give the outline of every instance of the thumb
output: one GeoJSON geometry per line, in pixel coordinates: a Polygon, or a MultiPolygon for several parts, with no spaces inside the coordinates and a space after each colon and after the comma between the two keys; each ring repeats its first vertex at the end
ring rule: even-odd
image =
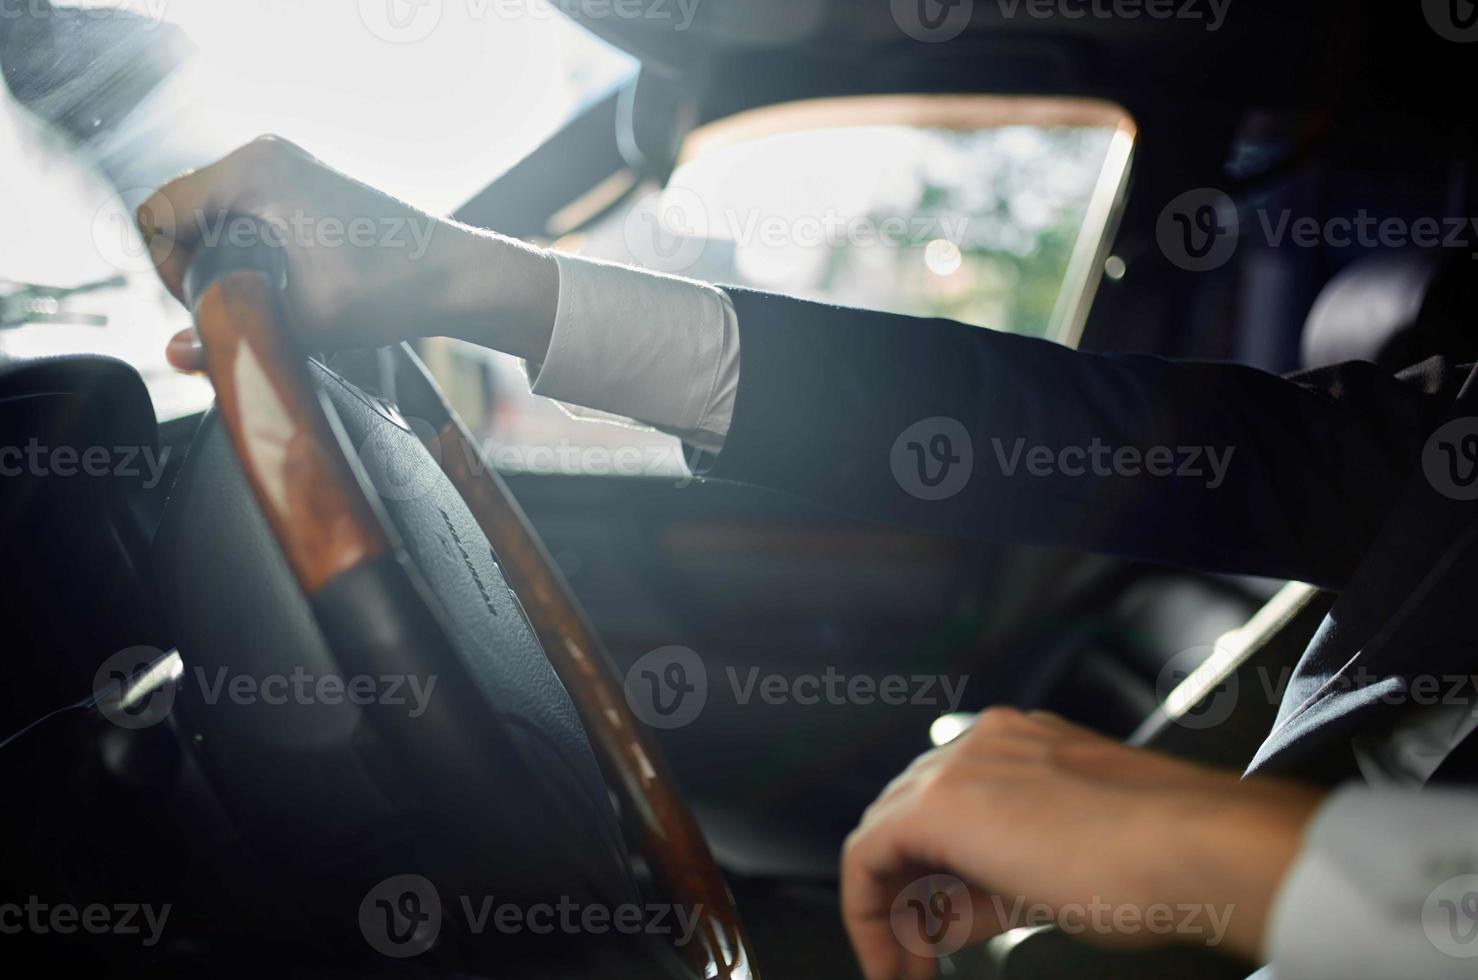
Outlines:
{"type": "Polygon", "coordinates": [[[166,349],[166,360],[176,370],[187,373],[199,373],[205,370],[204,352],[195,329],[191,328],[179,332],[170,339],[166,349]]]}

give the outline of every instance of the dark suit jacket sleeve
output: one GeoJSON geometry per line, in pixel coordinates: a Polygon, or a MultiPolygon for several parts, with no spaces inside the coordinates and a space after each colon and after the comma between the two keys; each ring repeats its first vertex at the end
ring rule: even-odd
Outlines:
{"type": "Polygon", "coordinates": [[[741,370],[731,427],[719,456],[693,459],[699,474],[782,490],[864,519],[959,535],[1088,550],[1209,570],[1291,578],[1337,589],[1349,574],[1418,461],[1426,435],[1439,421],[1462,375],[1437,359],[1399,377],[1359,361],[1285,378],[1235,364],[1173,361],[1148,356],[1081,353],[1055,344],[953,323],[844,308],[729,288],[739,318],[741,370]],[[956,419],[969,434],[970,474],[962,489],[942,500],[922,499],[904,487],[912,450],[894,453],[901,435],[921,419],[956,419]],[[1175,471],[1193,465],[1198,472],[1165,476],[1133,475],[1100,452],[1098,468],[1063,448],[1169,447],[1175,471]],[[1031,475],[1026,454],[1039,445],[1052,453],[1051,475],[1031,475]],[[1211,470],[1207,447],[1230,459],[1219,484],[1211,470]],[[901,459],[905,480],[894,474],[901,459]]]}

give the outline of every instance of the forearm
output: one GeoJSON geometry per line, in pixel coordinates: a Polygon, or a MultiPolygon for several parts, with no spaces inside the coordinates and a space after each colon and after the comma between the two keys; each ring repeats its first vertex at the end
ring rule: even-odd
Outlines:
{"type": "Polygon", "coordinates": [[[1414,463],[1426,427],[1441,397],[1400,382],[1371,365],[1346,365],[1296,383],[1242,366],[1080,353],[1046,342],[963,326],[711,286],[543,252],[496,236],[478,234],[454,251],[440,318],[444,332],[521,356],[535,366],[535,392],[672,431],[702,451],[694,466],[712,476],[768,486],[820,501],[859,517],[999,540],[1061,546],[1215,570],[1295,578],[1337,587],[1352,568],[1414,463]],[[932,433],[907,434],[925,419],[952,425],[967,455],[957,487],[915,487],[906,467],[931,465],[932,433]]]}
{"type": "Polygon", "coordinates": [[[427,281],[443,284],[427,296],[429,308],[426,323],[438,332],[541,364],[547,354],[557,311],[559,276],[557,261],[551,252],[499,235],[448,224],[444,230],[449,239],[448,247],[428,253],[427,260],[437,264],[427,281]]]}
{"type": "Polygon", "coordinates": [[[1299,859],[1305,829],[1328,795],[1327,790],[1282,780],[1262,778],[1239,780],[1227,772],[1208,776],[1222,783],[1214,792],[1175,798],[1148,814],[1158,840],[1168,842],[1169,860],[1160,863],[1168,877],[1163,889],[1177,907],[1215,909],[1226,926],[1221,941],[1225,949],[1253,963],[1263,960],[1271,914],[1281,883],[1299,859]]]}
{"type": "Polygon", "coordinates": [[[709,475],[783,489],[868,519],[990,539],[1067,547],[1220,571],[1260,574],[1338,586],[1358,559],[1416,460],[1433,398],[1412,390],[1371,365],[1346,365],[1338,374],[1302,385],[1235,364],[1176,362],[1147,356],[1087,354],[1042,341],[936,320],[931,321],[730,290],[738,314],[744,371],[729,436],[709,475]],[[924,420],[955,427],[948,455],[963,457],[955,487],[922,486],[923,475],[938,475],[930,433],[913,429],[924,420]],[[1150,471],[1151,452],[1158,453],[1159,472],[1150,471]]]}

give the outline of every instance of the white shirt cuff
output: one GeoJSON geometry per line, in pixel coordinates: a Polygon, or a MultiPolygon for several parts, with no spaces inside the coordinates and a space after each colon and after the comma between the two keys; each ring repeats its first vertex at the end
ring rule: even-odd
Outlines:
{"type": "Polygon", "coordinates": [[[1306,831],[1303,849],[1284,880],[1270,912],[1266,944],[1276,980],[1365,980],[1478,977],[1478,793],[1432,790],[1421,792],[1381,792],[1361,786],[1338,790],[1319,810],[1306,831]]]}
{"type": "Polygon", "coordinates": [[[642,423],[676,435],[705,452],[718,452],[729,429],[739,372],[737,316],[727,295],[717,287],[692,280],[556,253],[559,275],[558,306],[549,349],[543,364],[529,369],[533,392],[562,402],[642,423]]]}

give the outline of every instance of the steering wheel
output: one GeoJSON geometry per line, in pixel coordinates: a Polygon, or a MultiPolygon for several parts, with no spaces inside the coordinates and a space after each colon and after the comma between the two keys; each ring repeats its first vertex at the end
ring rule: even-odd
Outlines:
{"type": "Polygon", "coordinates": [[[189,720],[225,787],[227,804],[257,851],[291,862],[307,878],[331,879],[410,820],[456,857],[437,864],[437,883],[534,899],[557,892],[608,902],[632,899],[644,873],[666,901],[696,917],[691,939],[660,956],[673,974],[742,980],[756,976],[748,940],[728,888],[660,750],[632,713],[609,655],[535,531],[409,347],[392,349],[398,405],[350,384],[298,349],[282,313],[286,274],[279,249],[222,242],[199,250],[184,281],[217,405],[198,433],[160,526],[161,578],[181,656],[200,676],[322,674],[381,683],[371,698],[279,704],[186,701],[189,720]],[[385,693],[397,678],[428,694],[418,713],[385,693]]]}

